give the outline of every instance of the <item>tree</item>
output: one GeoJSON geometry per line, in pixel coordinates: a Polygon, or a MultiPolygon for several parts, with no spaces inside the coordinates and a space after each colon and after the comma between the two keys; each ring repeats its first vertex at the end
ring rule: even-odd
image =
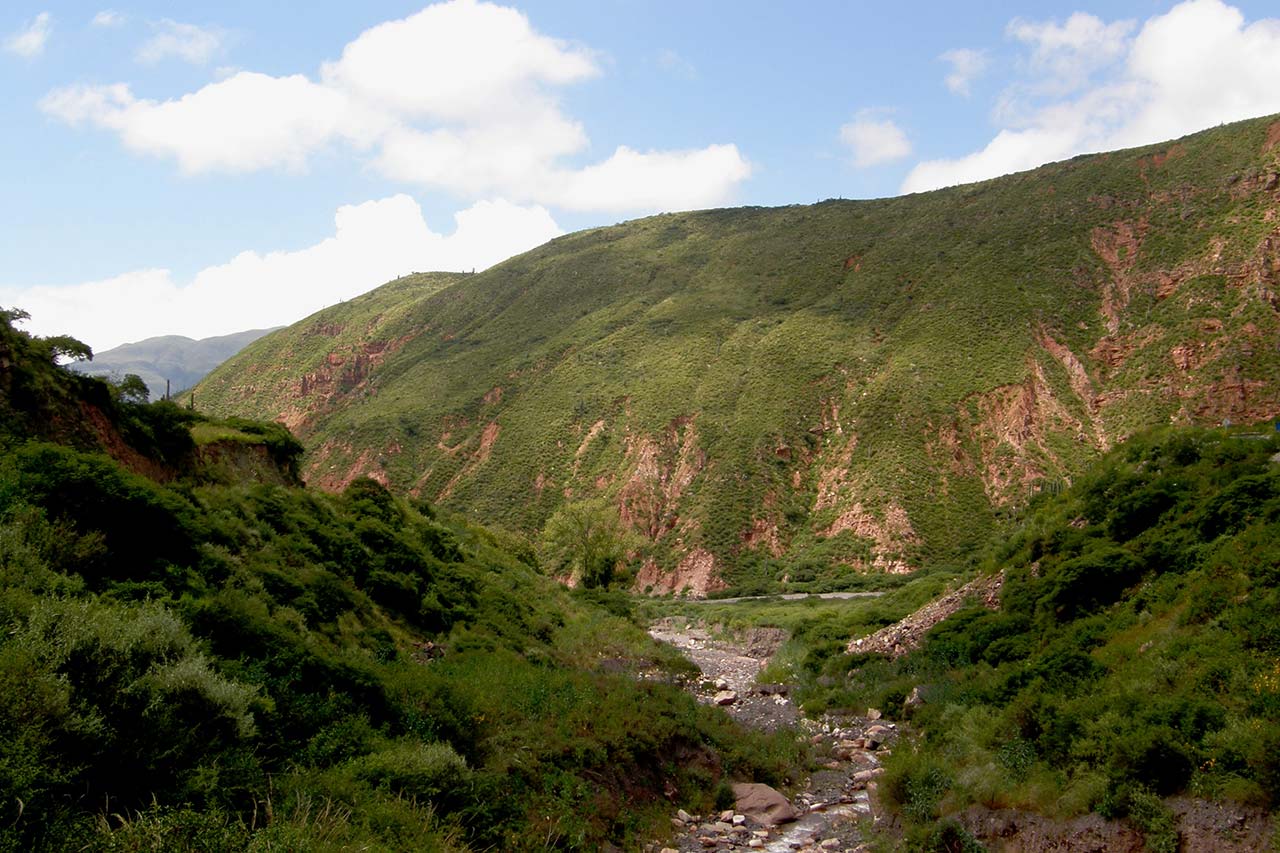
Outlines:
{"type": "Polygon", "coordinates": [[[553,513],[544,527],[542,546],[544,563],[554,574],[566,574],[588,588],[607,586],[612,579],[618,563],[625,557],[634,536],[624,528],[615,508],[603,499],[589,499],[565,504],[553,513]]]}
{"type": "Polygon", "coordinates": [[[130,373],[125,375],[119,382],[114,384],[114,389],[117,397],[121,402],[139,404],[149,403],[150,395],[149,388],[139,375],[130,373]]]}
{"type": "Polygon", "coordinates": [[[33,343],[42,349],[50,361],[56,364],[63,359],[71,361],[93,361],[93,350],[86,344],[73,337],[66,335],[33,338],[33,343]]]}

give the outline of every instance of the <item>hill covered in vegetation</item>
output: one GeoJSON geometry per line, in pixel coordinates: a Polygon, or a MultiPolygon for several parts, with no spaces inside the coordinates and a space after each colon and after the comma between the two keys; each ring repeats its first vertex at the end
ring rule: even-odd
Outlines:
{"type": "Polygon", "coordinates": [[[138,375],[148,387],[152,399],[161,399],[167,388],[174,394],[191,387],[217,366],[255,340],[274,330],[258,329],[196,340],[176,334],[149,338],[96,353],[93,361],[76,364],[75,369],[88,375],[117,380],[128,374],[138,375]]]}
{"type": "MultiPolygon", "coordinates": [[[[1094,466],[1064,496],[1042,502],[987,559],[984,570],[1004,572],[999,607],[993,611],[976,602],[932,630],[921,649],[892,663],[858,654],[842,659],[844,701],[868,700],[893,709],[906,707],[922,736],[912,749],[899,749],[886,777],[886,792],[912,821],[928,825],[940,815],[964,813],[972,830],[982,824],[972,807],[1028,809],[1063,818],[1094,811],[1108,817],[1129,816],[1146,834],[1149,851],[1180,850],[1174,817],[1162,798],[1186,794],[1274,812],[1280,801],[1280,478],[1280,436],[1267,423],[1265,432],[1165,428],[1136,437],[1094,466]]],[[[1185,840],[1188,849],[1211,849],[1216,844],[1185,840]]]]}
{"type": "Polygon", "coordinates": [[[1000,849],[1140,849],[1152,851],[1273,849],[1280,792],[1280,436],[1269,422],[1258,427],[1202,429],[1170,426],[1140,433],[1096,461],[1061,495],[1039,494],[1009,532],[996,536],[961,564],[931,566],[884,597],[859,603],[763,601],[741,606],[653,602],[649,608],[675,609],[734,627],[783,627],[791,637],[760,680],[793,682],[806,711],[880,709],[912,734],[895,745],[879,784],[882,801],[900,819],[908,849],[964,850],[966,834],[1000,849]],[[957,611],[924,634],[922,643],[874,644],[869,639],[933,612],[949,588],[975,590],[957,611]],[[1096,816],[1122,820],[1103,826],[1096,816]]]}
{"type": "Polygon", "coordinates": [[[35,338],[13,327],[21,312],[7,311],[0,333],[0,850],[342,850],[599,849],[608,842],[632,847],[680,805],[706,811],[726,779],[780,781],[793,774],[801,752],[792,739],[743,733],[720,710],[701,707],[671,683],[689,665],[650,641],[628,615],[625,599],[566,590],[540,573],[528,546],[359,477],[335,495],[289,485],[299,446],[277,425],[212,420],[170,404],[133,402],[117,388],[58,366],[59,357],[89,354],[71,338],[35,338]],[[277,478],[243,466],[211,464],[198,450],[226,443],[261,447],[277,478]]]}
{"type": "Polygon", "coordinates": [[[637,590],[801,588],[845,584],[858,572],[904,572],[972,549],[1043,487],[1059,488],[1122,438],[1153,425],[1257,421],[1280,413],[1280,124],[1274,117],[1225,126],[1149,148],[1083,157],[983,183],[901,198],[663,215],[562,237],[475,276],[439,274],[404,278],[256,342],[200,383],[196,406],[212,413],[282,420],[308,446],[302,469],[309,483],[336,491],[360,477],[532,534],[564,503],[602,499],[650,542],[634,582],[637,590]]]}

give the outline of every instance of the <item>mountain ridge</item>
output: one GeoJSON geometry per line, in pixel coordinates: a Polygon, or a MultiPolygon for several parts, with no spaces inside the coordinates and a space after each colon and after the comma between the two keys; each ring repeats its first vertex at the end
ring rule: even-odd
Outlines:
{"type": "Polygon", "coordinates": [[[980,183],[900,198],[667,214],[564,236],[474,276],[439,274],[401,279],[258,341],[203,380],[196,395],[209,412],[281,419],[307,443],[306,477],[333,490],[362,475],[531,534],[564,502],[604,496],[651,544],[637,573],[636,588],[657,591],[833,586],[866,572],[908,572],[928,561],[954,559],[1042,488],[1056,488],[1117,440],[1153,424],[1255,421],[1280,415],[1275,339],[1280,278],[1280,121],[1266,116],[1141,149],[1087,156],[980,183]]]}
{"type": "Polygon", "coordinates": [[[124,344],[95,354],[93,361],[76,362],[72,368],[83,374],[105,378],[118,378],[131,373],[139,376],[148,387],[152,400],[163,396],[166,387],[174,393],[190,388],[217,366],[250,343],[281,327],[271,327],[197,339],[179,335],[162,335],[124,344]]]}

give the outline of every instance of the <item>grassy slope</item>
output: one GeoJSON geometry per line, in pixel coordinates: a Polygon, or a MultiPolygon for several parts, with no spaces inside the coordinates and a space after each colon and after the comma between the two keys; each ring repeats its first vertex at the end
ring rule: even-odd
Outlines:
{"type": "Polygon", "coordinates": [[[658,561],[669,568],[694,547],[710,549],[731,581],[748,586],[777,580],[830,582],[849,566],[918,564],[970,549],[1038,483],[1068,478],[1113,441],[1151,423],[1271,416],[1280,410],[1274,337],[1276,196],[1266,177],[1277,170],[1277,148],[1268,146],[1271,118],[1214,129],[1171,145],[1081,158],[981,184],[887,200],[665,215],[566,236],[478,275],[393,284],[262,340],[212,374],[197,391],[199,404],[214,412],[285,418],[309,444],[309,479],[333,487],[362,472],[514,528],[535,531],[562,499],[604,492],[662,540],[658,561]],[[776,532],[780,560],[765,545],[776,532]],[[838,518],[847,532],[824,536],[838,518]]]}

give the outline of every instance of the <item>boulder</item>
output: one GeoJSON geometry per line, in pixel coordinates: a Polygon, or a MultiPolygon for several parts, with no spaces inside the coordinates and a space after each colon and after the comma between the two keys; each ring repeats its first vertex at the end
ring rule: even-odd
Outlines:
{"type": "Polygon", "coordinates": [[[731,690],[723,690],[715,694],[714,701],[716,705],[725,706],[734,704],[738,699],[737,693],[731,690]]]}
{"type": "Polygon", "coordinates": [[[772,826],[796,820],[797,814],[787,799],[775,789],[762,783],[739,783],[732,786],[736,801],[735,811],[763,826],[772,826]]]}
{"type": "Polygon", "coordinates": [[[851,777],[851,781],[856,784],[864,785],[874,780],[884,772],[883,768],[877,767],[855,772],[851,777]]]}

